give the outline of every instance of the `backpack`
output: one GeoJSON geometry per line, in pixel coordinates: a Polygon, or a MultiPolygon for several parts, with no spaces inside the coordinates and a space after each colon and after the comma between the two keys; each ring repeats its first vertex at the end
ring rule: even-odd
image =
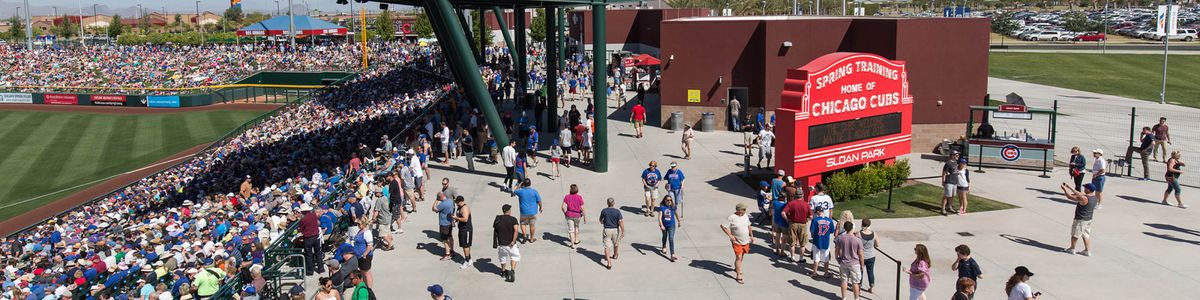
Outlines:
{"type": "MultiPolygon", "coordinates": [[[[377,300],[376,296],[371,288],[367,287],[364,286],[363,289],[365,289],[367,293],[368,297],[369,300],[377,300]]],[[[356,298],[360,290],[356,287],[355,291],[352,297],[352,298],[356,298]]]]}

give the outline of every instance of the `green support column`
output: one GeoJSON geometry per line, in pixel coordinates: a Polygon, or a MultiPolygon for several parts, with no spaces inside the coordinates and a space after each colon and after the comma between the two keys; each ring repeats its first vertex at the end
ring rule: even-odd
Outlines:
{"type": "Polygon", "coordinates": [[[565,60],[567,59],[566,45],[567,35],[566,29],[568,25],[567,20],[567,12],[565,8],[560,7],[556,9],[558,12],[558,21],[559,27],[556,28],[559,34],[560,39],[558,41],[559,60],[558,63],[561,68],[565,68],[566,66],[565,60]]]}
{"type": "Polygon", "coordinates": [[[502,30],[501,30],[507,46],[510,52],[510,56],[515,59],[517,55],[515,46],[512,38],[510,32],[507,22],[503,15],[503,12],[499,6],[494,6],[492,9],[502,30]]]}
{"type": "MultiPolygon", "coordinates": [[[[446,27],[444,24],[440,23],[440,20],[436,20],[430,17],[430,22],[432,27],[435,32],[435,37],[447,36],[447,33],[445,33],[446,27]]],[[[451,72],[452,76],[456,82],[462,82],[463,80],[458,72],[451,72]]],[[[426,16],[430,16],[434,13],[429,7],[425,7],[426,16]]]]}
{"type": "Polygon", "coordinates": [[[545,65],[547,97],[547,102],[545,115],[545,119],[547,123],[542,129],[547,132],[557,132],[557,120],[552,116],[557,116],[558,106],[558,98],[557,81],[559,70],[558,64],[559,60],[558,45],[558,9],[554,7],[549,7],[543,10],[549,15],[544,17],[547,32],[545,46],[545,65]]]}
{"type": "MultiPolygon", "coordinates": [[[[472,52],[476,60],[477,64],[483,63],[483,58],[482,51],[484,48],[485,43],[482,40],[482,33],[477,47],[475,44],[470,44],[472,52]]],[[[474,31],[470,30],[470,24],[465,17],[466,11],[465,9],[456,9],[455,12],[460,23],[464,30],[471,31],[471,35],[475,35],[474,31]]]]}
{"type": "Polygon", "coordinates": [[[594,97],[593,101],[595,109],[594,122],[595,132],[594,159],[595,171],[603,173],[608,171],[608,153],[607,116],[607,77],[606,30],[606,5],[593,5],[593,61],[594,97]]]}
{"type": "Polygon", "coordinates": [[[514,8],[513,15],[514,13],[516,49],[517,54],[515,58],[516,68],[515,72],[517,77],[517,91],[520,97],[524,97],[528,90],[527,49],[527,36],[526,32],[527,26],[525,18],[525,8],[519,6],[514,8]]]}
{"type": "MultiPolygon", "coordinates": [[[[479,17],[478,23],[479,28],[488,28],[486,22],[486,18],[485,9],[479,8],[477,10],[479,17]]],[[[478,41],[480,45],[490,45],[492,41],[484,41],[484,36],[481,31],[478,41]]],[[[486,46],[483,46],[478,49],[480,57],[486,57],[486,46]]]]}
{"type": "Polygon", "coordinates": [[[455,20],[454,10],[449,0],[425,0],[427,15],[436,28],[441,25],[442,30],[438,31],[438,39],[451,70],[459,80],[458,85],[464,89],[466,95],[473,103],[482,112],[494,138],[498,145],[507,145],[509,140],[494,104],[481,76],[479,67],[475,62],[469,47],[469,43],[463,29],[455,20]]]}

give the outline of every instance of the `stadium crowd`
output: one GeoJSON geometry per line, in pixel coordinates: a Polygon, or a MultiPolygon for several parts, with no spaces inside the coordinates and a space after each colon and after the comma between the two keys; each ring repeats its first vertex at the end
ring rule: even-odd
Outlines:
{"type": "MultiPolygon", "coordinates": [[[[0,45],[0,62],[5,66],[0,75],[0,88],[11,91],[38,92],[43,91],[60,91],[67,87],[87,87],[89,92],[151,93],[156,94],[177,92],[168,89],[191,88],[232,83],[260,71],[357,71],[361,63],[361,51],[358,44],[328,43],[298,46],[296,50],[271,44],[218,45],[206,46],[96,46],[64,49],[46,48],[27,50],[10,45],[0,45]]],[[[416,46],[396,42],[376,42],[368,47],[373,66],[401,60],[416,46]]]]}
{"type": "MultiPolygon", "coordinates": [[[[391,53],[390,64],[365,73],[350,82],[324,89],[309,101],[281,109],[278,113],[170,168],[1,241],[0,265],[3,269],[2,299],[208,299],[225,284],[235,284],[242,299],[257,299],[267,283],[261,274],[268,258],[265,249],[285,236],[289,227],[300,221],[301,240],[281,242],[304,243],[309,230],[300,220],[309,214],[320,216],[320,232],[325,239],[335,235],[335,220],[361,218],[363,205],[379,189],[384,174],[401,165],[401,154],[386,135],[401,132],[406,124],[423,124],[417,118],[430,108],[449,109],[467,108],[444,75],[444,65],[435,46],[420,47],[398,43],[382,51],[391,53]],[[452,104],[431,105],[438,99],[451,98],[452,104]],[[340,186],[355,193],[335,193],[340,186]]],[[[204,53],[228,66],[196,69],[214,72],[240,66],[245,60],[230,58],[228,50],[202,49],[177,49],[162,53],[142,47],[132,51],[147,51],[174,64],[185,65],[205,59],[181,58],[187,53],[204,53]]],[[[310,62],[339,66],[342,55],[295,56],[268,51],[262,54],[246,51],[262,66],[297,66],[310,62]]],[[[50,81],[87,82],[103,76],[87,76],[86,71],[74,70],[58,74],[84,72],[81,78],[58,78],[50,81]]],[[[129,76],[136,77],[158,67],[132,67],[129,76]]],[[[104,63],[73,65],[88,70],[103,70],[104,63]]],[[[86,55],[56,53],[59,59],[86,55]]],[[[13,60],[12,53],[4,52],[6,62],[13,60]]],[[[135,80],[122,83],[153,84],[135,80]]],[[[404,141],[417,141],[415,133],[404,141]]],[[[169,85],[174,81],[155,81],[169,85]]]]}

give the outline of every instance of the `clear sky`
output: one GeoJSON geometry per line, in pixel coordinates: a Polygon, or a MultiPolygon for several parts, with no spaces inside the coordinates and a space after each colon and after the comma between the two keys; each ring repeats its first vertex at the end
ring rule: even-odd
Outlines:
{"type": "MultiPolygon", "coordinates": [[[[111,11],[121,12],[126,10],[130,12],[135,11],[138,4],[155,11],[160,11],[165,7],[170,12],[192,12],[196,9],[194,1],[189,0],[64,0],[29,0],[34,9],[43,8],[47,9],[57,6],[60,13],[76,14],[79,6],[82,6],[85,14],[91,14],[91,8],[93,4],[99,4],[101,14],[111,11]],[[104,6],[110,8],[105,11],[104,6]]],[[[275,0],[242,0],[241,4],[244,11],[256,11],[272,13],[276,10],[275,0]]],[[[313,9],[323,12],[339,11],[346,12],[350,10],[350,5],[342,5],[336,4],[336,0],[307,0],[307,4],[313,9]]],[[[230,6],[229,0],[200,0],[200,10],[205,11],[222,12],[230,6]]],[[[23,5],[23,0],[0,0],[0,9],[7,8],[8,11],[0,12],[0,15],[11,15],[11,11],[17,6],[23,5]]],[[[298,15],[305,7],[305,0],[291,0],[298,15]]],[[[379,10],[379,4],[374,2],[365,4],[368,10],[379,10]]],[[[286,11],[287,7],[287,0],[279,0],[280,9],[286,11]]],[[[400,7],[394,6],[390,9],[406,9],[409,7],[400,7]]],[[[354,9],[357,10],[361,4],[354,3],[354,9]]],[[[34,11],[33,15],[39,15],[39,11],[34,11]]]]}

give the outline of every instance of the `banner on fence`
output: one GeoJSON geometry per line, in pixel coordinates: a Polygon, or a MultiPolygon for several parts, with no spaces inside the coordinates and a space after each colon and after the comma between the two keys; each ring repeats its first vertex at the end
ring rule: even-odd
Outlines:
{"type": "Polygon", "coordinates": [[[163,107],[176,108],[180,107],[180,96],[147,96],[148,104],[149,107],[163,107]]]}
{"type": "Polygon", "coordinates": [[[90,95],[92,105],[115,106],[124,106],[127,100],[125,95],[90,95]]]}
{"type": "Polygon", "coordinates": [[[32,94],[28,93],[0,93],[0,103],[32,104],[33,100],[32,94]]]}
{"type": "Polygon", "coordinates": [[[61,105],[74,105],[78,104],[78,95],[74,94],[44,94],[44,104],[61,105]]]}

